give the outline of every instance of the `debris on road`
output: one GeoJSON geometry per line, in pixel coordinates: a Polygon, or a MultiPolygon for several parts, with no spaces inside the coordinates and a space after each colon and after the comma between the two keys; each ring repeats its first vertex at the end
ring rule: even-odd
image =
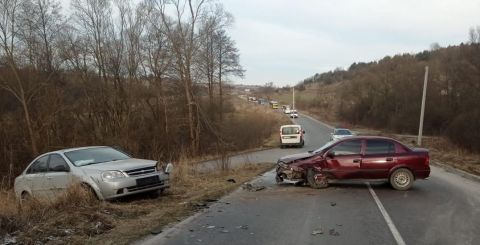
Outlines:
{"type": "Polygon", "coordinates": [[[220,233],[229,233],[229,230],[225,229],[220,231],[222,232],[220,233]]]}
{"type": "Polygon", "coordinates": [[[330,229],[329,231],[329,235],[335,236],[339,236],[340,234],[334,229],[330,229]]]}
{"type": "Polygon", "coordinates": [[[194,232],[194,229],[189,229],[190,232],[194,232]]]}
{"type": "Polygon", "coordinates": [[[336,203],[334,202],[330,202],[331,207],[332,206],[336,206],[336,203]]]}
{"type": "Polygon", "coordinates": [[[219,200],[217,199],[205,199],[205,202],[216,202],[219,200]]]}
{"type": "Polygon", "coordinates": [[[247,230],[248,229],[248,225],[243,225],[235,227],[238,229],[242,229],[247,230]]]}
{"type": "Polygon", "coordinates": [[[162,233],[162,230],[159,228],[154,228],[156,229],[153,229],[149,232],[153,235],[156,235],[162,233]]]}
{"type": "Polygon", "coordinates": [[[202,203],[198,202],[200,203],[194,203],[193,206],[200,207],[207,207],[207,204],[206,203],[202,203]]]}
{"type": "Polygon", "coordinates": [[[314,236],[319,234],[323,234],[323,229],[322,228],[318,228],[318,229],[312,231],[311,235],[315,235],[314,236]]]}
{"type": "Polygon", "coordinates": [[[247,184],[244,184],[242,188],[245,190],[250,191],[256,191],[254,192],[262,190],[266,188],[265,186],[255,186],[249,183],[245,183],[247,184]]]}
{"type": "Polygon", "coordinates": [[[197,203],[193,203],[192,205],[195,209],[200,210],[208,207],[209,206],[205,203],[201,202],[195,202],[197,203]]]}
{"type": "Polygon", "coordinates": [[[235,179],[234,179],[230,178],[232,179],[227,179],[227,182],[236,183],[235,179]]]}
{"type": "Polygon", "coordinates": [[[208,229],[212,229],[216,227],[212,225],[205,227],[208,229]]]}

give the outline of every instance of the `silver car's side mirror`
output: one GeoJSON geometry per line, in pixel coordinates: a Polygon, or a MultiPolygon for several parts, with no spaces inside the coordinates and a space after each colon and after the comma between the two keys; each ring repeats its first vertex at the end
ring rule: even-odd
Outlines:
{"type": "Polygon", "coordinates": [[[173,164],[169,162],[166,166],[164,171],[166,174],[170,174],[173,170],[173,164]]]}

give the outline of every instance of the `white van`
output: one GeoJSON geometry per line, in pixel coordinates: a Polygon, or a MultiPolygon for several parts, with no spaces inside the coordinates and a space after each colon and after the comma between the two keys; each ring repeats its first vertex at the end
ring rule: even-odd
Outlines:
{"type": "Polygon", "coordinates": [[[304,136],[305,132],[300,125],[284,125],[280,127],[280,147],[282,148],[286,146],[296,146],[303,147],[304,143],[304,136]]]}

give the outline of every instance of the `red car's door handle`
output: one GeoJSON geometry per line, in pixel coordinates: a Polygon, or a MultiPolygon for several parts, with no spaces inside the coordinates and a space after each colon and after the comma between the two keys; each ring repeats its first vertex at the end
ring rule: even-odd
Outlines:
{"type": "Polygon", "coordinates": [[[393,161],[393,158],[386,158],[386,161],[393,161]]]}
{"type": "Polygon", "coordinates": [[[359,163],[362,161],[359,159],[355,159],[354,158],[353,163],[359,163]]]}

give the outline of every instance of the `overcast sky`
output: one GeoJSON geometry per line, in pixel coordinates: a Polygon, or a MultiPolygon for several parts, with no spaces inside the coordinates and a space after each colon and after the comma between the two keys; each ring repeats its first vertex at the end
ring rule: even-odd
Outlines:
{"type": "Polygon", "coordinates": [[[235,21],[229,32],[236,42],[241,54],[241,63],[247,71],[244,79],[234,79],[237,83],[254,84],[262,84],[273,81],[277,86],[292,85],[301,80],[314,74],[332,70],[338,67],[348,68],[352,62],[377,60],[387,55],[393,55],[401,53],[412,53],[428,49],[432,43],[437,42],[442,46],[454,45],[468,40],[468,31],[470,27],[480,25],[480,0],[306,0],[223,0],[224,8],[233,14],[235,21]]]}
{"type": "MultiPolygon", "coordinates": [[[[236,42],[241,54],[241,63],[246,70],[245,79],[232,78],[237,83],[262,85],[272,81],[276,86],[292,85],[314,74],[332,70],[338,67],[348,68],[351,63],[361,61],[365,62],[377,60],[387,55],[418,52],[429,48],[432,43],[437,42],[442,46],[455,45],[468,40],[468,31],[470,27],[480,25],[480,0],[219,0],[226,10],[233,14],[235,21],[229,32],[236,42]]],[[[60,0],[68,12],[69,0],[60,0]]]]}

